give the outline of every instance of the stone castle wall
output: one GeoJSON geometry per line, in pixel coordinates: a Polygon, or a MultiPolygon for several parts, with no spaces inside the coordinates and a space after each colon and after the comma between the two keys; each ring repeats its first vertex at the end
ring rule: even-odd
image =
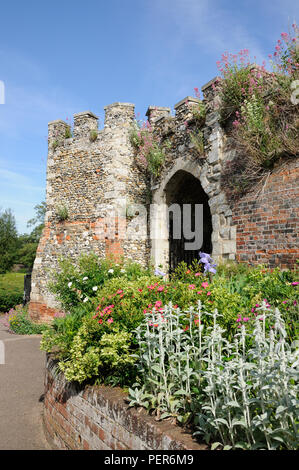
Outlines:
{"type": "MultiPolygon", "coordinates": [[[[147,239],[138,238],[127,240],[124,233],[127,225],[126,212],[127,206],[136,203],[146,204],[147,193],[147,177],[135,164],[129,140],[130,126],[134,118],[134,105],[125,103],[115,103],[106,107],[105,125],[103,130],[98,131],[98,118],[91,112],[75,114],[73,137],[65,138],[68,126],[64,121],[56,121],[49,123],[47,178],[46,198],[47,206],[44,230],[38,248],[32,275],[31,299],[29,309],[33,319],[42,316],[44,320],[51,318],[59,306],[47,288],[51,270],[57,268],[59,257],[69,257],[75,260],[83,253],[95,252],[100,258],[110,255],[136,260],[145,266],[149,261],[149,244],[147,239]],[[67,217],[62,221],[60,215],[62,210],[67,211],[67,217]],[[97,133],[96,139],[93,131],[97,133]]],[[[131,232],[137,229],[133,225],[131,232]]]]}
{"type": "Polygon", "coordinates": [[[224,163],[233,158],[238,150],[232,146],[230,137],[221,127],[217,110],[218,99],[210,82],[203,89],[207,112],[205,121],[199,125],[191,110],[198,105],[198,99],[187,97],[175,105],[175,116],[171,116],[169,108],[150,106],[146,116],[162,142],[168,142],[164,164],[158,178],[149,177],[144,168],[138,164],[129,138],[131,125],[134,119],[134,105],[126,103],[115,103],[106,107],[104,129],[98,131],[98,119],[91,111],[74,115],[73,137],[65,138],[68,126],[64,121],[49,122],[49,149],[47,175],[47,208],[44,231],[39,245],[32,275],[32,289],[29,309],[32,318],[48,320],[59,307],[47,288],[51,269],[57,268],[59,256],[72,257],[75,261],[81,253],[95,252],[101,258],[110,255],[132,259],[146,265],[150,262],[167,270],[169,259],[169,236],[167,222],[167,205],[171,194],[175,193],[183,176],[189,174],[197,179],[207,197],[212,229],[211,237],[213,257],[217,260],[224,259],[243,261],[253,264],[265,263],[271,266],[292,267],[299,256],[297,237],[299,225],[298,182],[298,164],[296,160],[274,170],[263,187],[258,186],[236,202],[228,200],[221,187],[221,171],[224,163]],[[190,133],[198,133],[199,127],[204,137],[204,151],[200,152],[190,133]],[[69,216],[64,220],[59,220],[59,213],[65,206],[69,216]]]}

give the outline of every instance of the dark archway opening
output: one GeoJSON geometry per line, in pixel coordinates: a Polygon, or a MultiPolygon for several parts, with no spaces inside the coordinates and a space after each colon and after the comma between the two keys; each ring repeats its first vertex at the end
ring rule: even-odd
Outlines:
{"type": "Polygon", "coordinates": [[[210,254],[212,251],[212,243],[211,239],[212,231],[212,223],[210,210],[208,202],[208,197],[201,186],[200,181],[191,174],[185,171],[180,170],[171,178],[166,186],[166,202],[168,207],[174,204],[179,205],[181,209],[179,213],[181,230],[181,238],[178,239],[174,237],[174,223],[178,224],[178,220],[174,221],[174,214],[169,210],[169,269],[171,273],[177,267],[180,262],[185,261],[189,266],[194,259],[199,259],[199,251],[205,252],[210,254]],[[203,218],[202,222],[203,240],[202,246],[198,249],[194,250],[190,249],[186,249],[186,244],[195,241],[195,236],[190,239],[185,238],[183,227],[183,204],[190,204],[191,210],[191,231],[195,232],[195,204],[202,204],[203,208],[203,218]]]}

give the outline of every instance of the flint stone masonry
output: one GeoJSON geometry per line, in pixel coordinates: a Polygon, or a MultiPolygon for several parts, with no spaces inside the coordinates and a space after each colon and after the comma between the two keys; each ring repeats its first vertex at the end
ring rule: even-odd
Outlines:
{"type": "Polygon", "coordinates": [[[198,443],[190,433],[173,424],[168,421],[158,422],[142,409],[129,408],[126,399],[126,394],[120,389],[101,386],[95,387],[88,386],[81,390],[77,385],[66,382],[62,374],[55,372],[56,362],[48,356],[46,365],[44,411],[44,426],[48,437],[54,448],[76,450],[206,450],[207,446],[198,443]]]}
{"type": "Polygon", "coordinates": [[[149,106],[146,114],[155,133],[165,145],[165,161],[157,178],[151,177],[138,161],[130,141],[130,128],[135,117],[133,104],[116,102],[105,107],[105,123],[103,129],[98,130],[98,117],[88,110],[74,115],[73,136],[68,138],[70,128],[64,121],[58,120],[49,123],[48,142],[49,143],[45,227],[39,245],[32,275],[32,287],[29,311],[34,320],[49,321],[61,307],[47,289],[52,269],[58,269],[58,260],[60,256],[71,257],[75,262],[81,254],[93,252],[101,258],[109,256],[134,260],[145,266],[151,263],[167,271],[169,267],[169,237],[166,207],[171,195],[176,193],[183,175],[193,175],[199,182],[207,197],[212,229],[211,238],[213,258],[217,261],[228,259],[254,264],[265,263],[270,266],[293,267],[299,255],[297,236],[299,227],[298,200],[298,159],[287,161],[275,169],[264,184],[259,184],[250,192],[237,201],[229,200],[221,187],[221,172],[225,163],[242,154],[234,145],[228,132],[221,127],[217,107],[220,101],[213,88],[214,79],[202,88],[207,117],[201,122],[195,120],[193,111],[198,105],[199,100],[189,96],[181,100],[174,106],[175,116],[170,115],[170,108],[149,106]],[[201,132],[203,136],[203,152],[199,152],[190,134],[200,139],[201,132]],[[63,220],[59,219],[60,209],[66,209],[68,217],[63,220]],[[91,131],[97,131],[97,139],[91,139],[91,131]]]}

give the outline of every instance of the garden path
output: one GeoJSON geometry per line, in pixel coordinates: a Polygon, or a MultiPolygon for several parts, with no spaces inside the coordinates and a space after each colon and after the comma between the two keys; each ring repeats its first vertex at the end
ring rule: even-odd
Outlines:
{"type": "Polygon", "coordinates": [[[51,450],[44,433],[42,419],[44,384],[45,353],[39,350],[40,336],[36,335],[29,336],[12,334],[0,322],[0,450],[51,450]],[[3,348],[5,357],[3,359],[3,348]]]}

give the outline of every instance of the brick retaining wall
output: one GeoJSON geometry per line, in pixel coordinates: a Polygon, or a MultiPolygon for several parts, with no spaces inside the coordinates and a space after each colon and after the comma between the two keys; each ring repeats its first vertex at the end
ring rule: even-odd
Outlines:
{"type": "Polygon", "coordinates": [[[48,356],[47,360],[45,381],[44,418],[45,430],[53,446],[59,449],[82,450],[205,450],[207,446],[197,443],[189,433],[185,432],[179,427],[167,421],[158,422],[142,409],[129,408],[125,400],[126,395],[121,389],[102,386],[93,387],[89,386],[82,390],[77,386],[66,381],[61,373],[57,374],[55,361],[48,356]]]}
{"type": "Polygon", "coordinates": [[[237,260],[254,264],[263,263],[270,267],[280,266],[282,268],[289,268],[296,265],[296,261],[299,257],[298,233],[299,229],[299,208],[298,204],[299,176],[299,161],[297,159],[280,167],[270,175],[264,186],[258,185],[259,193],[254,190],[245,195],[232,209],[232,217],[233,223],[237,228],[237,260]]]}

